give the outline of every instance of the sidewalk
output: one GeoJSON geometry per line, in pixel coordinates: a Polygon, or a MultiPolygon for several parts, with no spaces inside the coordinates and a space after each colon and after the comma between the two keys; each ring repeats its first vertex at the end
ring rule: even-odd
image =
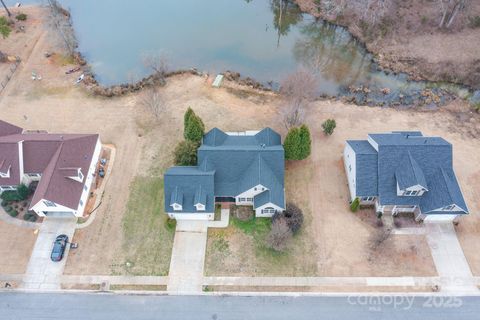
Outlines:
{"type": "Polygon", "coordinates": [[[23,278],[21,287],[25,289],[45,289],[49,290],[60,289],[60,278],[63,273],[69,251],[69,245],[66,247],[63,259],[59,262],[54,262],[50,260],[50,256],[54,241],[56,237],[61,234],[66,234],[69,238],[69,242],[72,238],[75,231],[77,217],[45,217],[41,227],[27,267],[27,270],[23,278]]]}
{"type": "Polygon", "coordinates": [[[432,287],[440,283],[440,278],[436,277],[204,277],[204,285],[216,286],[235,286],[258,287],[266,286],[267,287],[315,287],[328,286],[335,287],[342,286],[383,287],[432,287]]]}

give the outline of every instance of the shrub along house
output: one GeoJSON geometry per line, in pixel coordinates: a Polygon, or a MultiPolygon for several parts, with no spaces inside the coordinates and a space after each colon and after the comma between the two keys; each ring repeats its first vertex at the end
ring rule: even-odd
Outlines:
{"type": "Polygon", "coordinates": [[[97,163],[101,152],[101,144],[98,134],[51,134],[43,132],[26,132],[21,128],[12,125],[0,120],[0,194],[6,191],[15,190],[21,184],[30,185],[34,180],[38,183],[29,208],[41,216],[57,214],[64,215],[74,215],[79,217],[83,215],[92,182],[93,182],[97,163]]]}
{"type": "Polygon", "coordinates": [[[215,128],[210,131],[203,137],[202,144],[197,151],[198,159],[198,165],[193,167],[172,167],[165,173],[164,182],[165,211],[171,218],[182,219],[214,220],[214,208],[215,202],[234,202],[238,205],[244,205],[253,206],[257,217],[270,217],[277,211],[285,210],[284,183],[284,151],[279,134],[269,128],[260,131],[232,132],[227,133],[215,128]]]}
{"type": "Polygon", "coordinates": [[[384,134],[369,134],[367,140],[347,140],[344,152],[344,162],[352,201],[358,197],[363,205],[370,204],[375,205],[377,212],[397,214],[401,212],[414,213],[416,220],[435,221],[450,221],[469,212],[453,169],[453,158],[452,145],[441,137],[426,137],[420,132],[394,132],[384,134]]]}

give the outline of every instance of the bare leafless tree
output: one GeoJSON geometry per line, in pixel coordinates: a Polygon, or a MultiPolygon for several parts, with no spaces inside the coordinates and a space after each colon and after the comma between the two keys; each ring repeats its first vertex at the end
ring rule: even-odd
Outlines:
{"type": "Polygon", "coordinates": [[[48,7],[50,12],[49,26],[53,29],[54,33],[59,37],[60,41],[68,54],[73,56],[77,48],[78,44],[72,24],[71,20],[71,16],[67,10],[63,8],[57,0],[47,0],[48,7]]]}
{"type": "Polygon", "coordinates": [[[464,10],[469,0],[438,0],[440,10],[441,14],[441,19],[439,24],[439,28],[450,28],[453,22],[460,11],[464,10]]]}
{"type": "Polygon", "coordinates": [[[371,235],[370,242],[370,249],[374,252],[379,250],[382,246],[390,237],[392,233],[392,229],[390,228],[382,228],[382,229],[375,231],[375,233],[371,235]]]}
{"type": "Polygon", "coordinates": [[[158,121],[165,112],[166,110],[166,105],[165,100],[163,96],[158,87],[152,87],[145,90],[143,94],[140,103],[156,118],[154,119],[158,121]]]}
{"type": "Polygon", "coordinates": [[[2,4],[4,8],[7,13],[8,17],[12,16],[11,15],[11,13],[6,5],[3,0],[0,0],[0,1],[2,4]]]}
{"type": "Polygon", "coordinates": [[[387,14],[394,4],[394,0],[320,0],[315,2],[319,10],[325,14],[330,15],[337,15],[342,13],[347,8],[351,11],[356,13],[362,19],[369,24],[374,25],[387,14]]]}
{"type": "Polygon", "coordinates": [[[162,52],[149,52],[142,55],[142,61],[145,68],[149,69],[154,73],[152,74],[160,79],[164,79],[166,74],[168,71],[168,60],[166,54],[162,52]]]}
{"type": "Polygon", "coordinates": [[[268,247],[276,251],[282,252],[286,250],[288,246],[288,241],[292,238],[292,233],[285,219],[284,218],[281,218],[273,220],[271,229],[266,239],[266,243],[268,247]]]}
{"type": "Polygon", "coordinates": [[[282,111],[283,119],[285,125],[287,129],[300,125],[303,121],[305,110],[311,102],[315,99],[317,92],[317,80],[314,74],[313,74],[304,68],[300,68],[293,73],[289,75],[282,81],[280,91],[285,100],[285,105],[282,111]]]}

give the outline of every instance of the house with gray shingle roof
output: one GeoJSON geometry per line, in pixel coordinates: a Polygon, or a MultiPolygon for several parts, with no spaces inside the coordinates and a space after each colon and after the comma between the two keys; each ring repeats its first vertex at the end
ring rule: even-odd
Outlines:
{"type": "Polygon", "coordinates": [[[32,198],[29,210],[36,212],[39,216],[56,215],[74,215],[79,217],[83,216],[91,187],[94,177],[101,150],[101,143],[98,134],[51,134],[44,132],[27,132],[20,128],[0,120],[0,194],[6,191],[14,190],[21,184],[29,185],[33,182],[38,183],[32,198]]]}
{"type": "Polygon", "coordinates": [[[390,133],[378,134],[369,134],[367,140],[348,140],[344,149],[344,164],[347,175],[351,201],[358,197],[363,205],[375,205],[377,212],[397,214],[402,212],[413,213],[417,220],[452,220],[469,212],[453,169],[453,156],[452,145],[441,137],[427,137],[417,131],[395,131],[390,133]]]}
{"type": "Polygon", "coordinates": [[[234,132],[224,132],[220,129],[214,128],[203,137],[202,143],[197,152],[198,165],[193,167],[173,167],[167,170],[164,176],[164,187],[165,211],[171,218],[184,219],[201,219],[212,220],[214,216],[214,206],[216,202],[233,202],[239,205],[253,206],[257,217],[270,217],[277,211],[285,210],[284,181],[284,151],[279,134],[269,128],[258,131],[234,132]]]}

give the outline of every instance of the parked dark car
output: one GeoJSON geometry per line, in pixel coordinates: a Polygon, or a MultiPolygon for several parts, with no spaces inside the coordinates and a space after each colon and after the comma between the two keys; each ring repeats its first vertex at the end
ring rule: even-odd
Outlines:
{"type": "Polygon", "coordinates": [[[68,236],[64,234],[57,236],[55,240],[51,255],[51,260],[55,262],[61,261],[63,257],[65,249],[68,243],[68,236]]]}

